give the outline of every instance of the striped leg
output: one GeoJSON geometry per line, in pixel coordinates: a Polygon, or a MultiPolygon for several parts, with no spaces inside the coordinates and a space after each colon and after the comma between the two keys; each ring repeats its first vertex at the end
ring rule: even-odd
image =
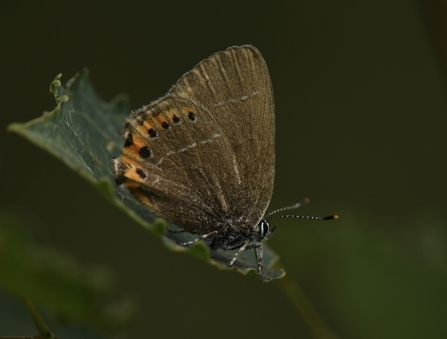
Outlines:
{"type": "Polygon", "coordinates": [[[262,267],[263,252],[263,248],[262,244],[259,244],[259,246],[255,248],[255,253],[257,261],[258,267],[258,272],[261,277],[263,276],[262,271],[263,265],[262,267]]]}
{"type": "Polygon", "coordinates": [[[232,266],[237,258],[245,249],[248,244],[249,244],[250,240],[247,240],[239,249],[235,254],[233,258],[229,264],[229,266],[232,266]]]}
{"type": "Polygon", "coordinates": [[[209,237],[217,234],[218,233],[216,230],[209,233],[202,235],[195,239],[194,240],[183,243],[177,242],[179,245],[184,246],[190,246],[197,242],[197,241],[202,240],[203,240],[209,237]]]}

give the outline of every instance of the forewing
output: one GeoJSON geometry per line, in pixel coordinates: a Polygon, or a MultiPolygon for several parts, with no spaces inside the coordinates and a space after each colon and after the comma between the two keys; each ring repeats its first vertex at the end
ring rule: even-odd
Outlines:
{"type": "Polygon", "coordinates": [[[155,213],[171,222],[192,232],[201,233],[205,230],[216,229],[224,225],[252,225],[258,222],[268,205],[272,194],[274,173],[274,121],[273,98],[270,80],[265,63],[260,54],[253,46],[231,47],[214,55],[198,64],[193,70],[185,74],[171,89],[166,96],[133,113],[124,129],[125,145],[122,156],[114,162],[118,183],[122,183],[144,204],[155,213]]]}
{"type": "Polygon", "coordinates": [[[272,86],[266,63],[258,50],[252,46],[229,47],[226,51],[217,53],[197,65],[194,69],[187,73],[171,88],[168,95],[184,98],[211,114],[223,131],[231,146],[231,152],[234,156],[231,176],[236,178],[237,190],[222,183],[225,199],[237,207],[236,215],[246,220],[239,220],[250,224],[258,222],[262,217],[269,204],[272,195],[274,178],[275,154],[274,149],[274,104],[272,86]]]}

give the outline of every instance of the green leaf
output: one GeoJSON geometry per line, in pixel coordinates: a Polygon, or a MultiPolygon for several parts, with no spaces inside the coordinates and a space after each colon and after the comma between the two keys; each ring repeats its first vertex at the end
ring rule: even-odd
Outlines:
{"type": "Polygon", "coordinates": [[[54,250],[37,245],[16,219],[0,215],[0,285],[6,290],[22,298],[32,300],[58,315],[70,320],[81,321],[105,329],[115,328],[127,320],[131,314],[132,308],[131,303],[127,300],[111,305],[105,305],[103,300],[113,284],[113,276],[103,268],[95,267],[82,267],[71,258],[54,250]],[[116,307],[120,308],[120,312],[115,312],[116,307]]]}
{"type": "MultiPolygon", "coordinates": [[[[42,117],[23,124],[16,123],[10,125],[8,129],[21,135],[40,147],[51,153],[77,172],[95,186],[112,203],[123,210],[133,219],[156,235],[162,237],[168,248],[175,251],[180,251],[189,253],[221,268],[230,269],[229,265],[234,253],[223,251],[210,251],[204,243],[198,242],[190,248],[181,247],[175,242],[183,242],[187,239],[195,239],[192,235],[185,233],[174,234],[166,233],[167,222],[159,219],[133,197],[125,188],[117,187],[114,182],[114,176],[112,168],[112,157],[118,157],[124,143],[119,133],[123,128],[125,120],[130,112],[125,96],[119,96],[110,103],[103,102],[94,92],[89,79],[88,71],[83,70],[62,87],[59,74],[51,84],[50,90],[56,98],[57,107],[51,112],[45,112],[42,117]]],[[[265,245],[263,264],[265,268],[264,277],[265,281],[284,276],[284,271],[270,269],[279,258],[269,247],[265,245]]],[[[245,251],[237,260],[232,267],[245,274],[252,270],[256,271],[257,264],[253,251],[245,251]]]]}

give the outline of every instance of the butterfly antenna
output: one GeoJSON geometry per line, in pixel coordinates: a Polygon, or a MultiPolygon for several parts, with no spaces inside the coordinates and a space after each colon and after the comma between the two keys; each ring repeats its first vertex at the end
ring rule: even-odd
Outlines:
{"type": "Polygon", "coordinates": [[[295,209],[303,206],[309,203],[309,198],[304,198],[299,202],[291,206],[285,207],[275,210],[264,217],[269,220],[269,216],[287,210],[295,209]]]}
{"type": "Polygon", "coordinates": [[[302,219],[321,220],[334,220],[339,219],[338,215],[334,215],[322,217],[314,216],[307,216],[289,215],[278,215],[280,216],[275,216],[265,219],[267,220],[283,218],[295,218],[302,219]]]}

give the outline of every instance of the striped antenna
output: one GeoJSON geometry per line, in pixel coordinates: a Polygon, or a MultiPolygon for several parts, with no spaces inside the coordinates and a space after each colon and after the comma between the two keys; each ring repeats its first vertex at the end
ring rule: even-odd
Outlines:
{"type": "Polygon", "coordinates": [[[268,220],[271,215],[287,210],[295,209],[303,206],[309,203],[309,198],[304,198],[299,202],[295,204],[290,206],[277,209],[265,216],[265,220],[266,218],[268,220]]]}
{"type": "Polygon", "coordinates": [[[280,215],[278,216],[274,216],[267,219],[265,220],[269,220],[283,218],[295,218],[302,219],[321,220],[334,220],[339,219],[338,215],[334,215],[322,217],[314,216],[307,216],[289,215],[280,215]]]}
{"type": "Polygon", "coordinates": [[[266,214],[265,220],[269,221],[268,220],[284,218],[296,218],[300,219],[321,220],[335,220],[339,218],[338,215],[334,215],[322,217],[310,216],[287,215],[285,215],[271,216],[274,214],[287,210],[295,209],[305,205],[310,202],[309,198],[304,198],[299,202],[291,206],[285,207],[275,210],[267,215],[266,214]]]}

